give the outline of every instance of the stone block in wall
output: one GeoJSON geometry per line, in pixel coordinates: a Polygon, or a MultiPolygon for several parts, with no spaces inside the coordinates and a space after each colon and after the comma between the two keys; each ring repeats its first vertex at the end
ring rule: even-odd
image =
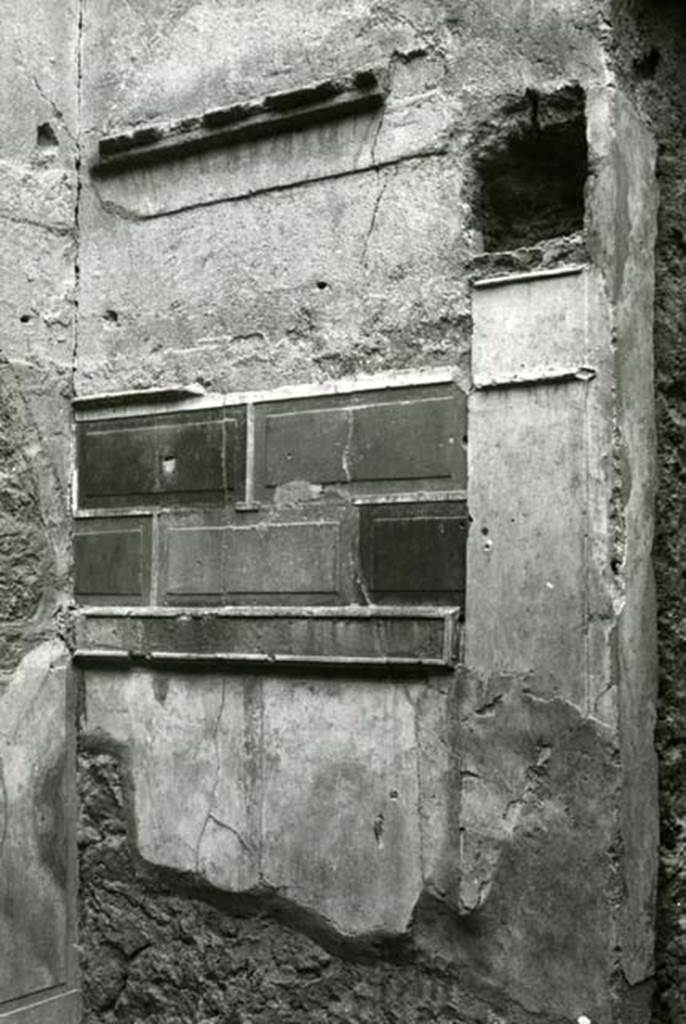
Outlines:
{"type": "Polygon", "coordinates": [[[264,445],[265,455],[264,484],[272,488],[288,482],[300,480],[315,483],[342,483],[346,478],[345,465],[346,449],[349,439],[349,418],[346,409],[322,409],[313,411],[276,411],[266,416],[264,445]]]}
{"type": "Polygon", "coordinates": [[[169,527],[165,533],[164,564],[162,589],[165,600],[186,602],[195,600],[205,603],[220,603],[226,589],[224,574],[224,556],[223,551],[226,528],[211,525],[169,527]]]}

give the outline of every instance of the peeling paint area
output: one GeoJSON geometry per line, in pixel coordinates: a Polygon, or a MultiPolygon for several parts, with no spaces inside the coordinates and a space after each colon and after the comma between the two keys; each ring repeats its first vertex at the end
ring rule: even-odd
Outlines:
{"type": "MultiPolygon", "coordinates": [[[[369,1024],[379,1020],[380,1009],[387,1019],[417,1024],[507,1020],[520,1024],[536,1024],[541,1018],[507,997],[484,990],[481,997],[471,992],[462,967],[456,968],[437,947],[422,949],[408,938],[393,942],[380,939],[372,946],[333,940],[312,921],[298,919],[291,910],[263,896],[233,899],[184,874],[156,869],[139,858],[132,843],[133,823],[127,813],[127,772],[120,755],[92,748],[82,750],[79,773],[81,794],[81,926],[87,1024],[116,1019],[128,1024],[144,1019],[160,1024],[185,1024],[190,1020],[249,1020],[265,1024],[275,1019],[296,1024],[304,1020],[369,1024]]],[[[418,922],[426,915],[419,908],[418,922]]]]}
{"type": "Polygon", "coordinates": [[[449,844],[450,769],[445,731],[447,693],[436,684],[355,679],[241,677],[189,679],[180,675],[103,673],[88,672],[83,741],[92,746],[114,743],[123,749],[129,769],[137,853],[150,864],[186,873],[220,892],[277,900],[291,906],[296,917],[306,915],[334,941],[368,942],[402,936],[410,925],[415,906],[424,887],[441,884],[441,854],[449,844]],[[432,795],[431,806],[423,806],[425,792],[432,795]]]}

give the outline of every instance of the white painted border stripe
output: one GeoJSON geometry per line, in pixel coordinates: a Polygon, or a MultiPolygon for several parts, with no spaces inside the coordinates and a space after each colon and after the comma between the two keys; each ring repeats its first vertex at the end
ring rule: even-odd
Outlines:
{"type": "Polygon", "coordinates": [[[155,607],[133,606],[80,606],[74,615],[87,619],[100,618],[163,619],[194,618],[199,619],[214,618],[325,618],[338,619],[417,618],[438,620],[455,617],[461,609],[457,606],[338,605],[292,606],[241,605],[216,607],[198,606],[161,606],[155,607]]]}
{"type": "Polygon", "coordinates": [[[387,372],[375,375],[345,378],[340,380],[287,386],[266,390],[236,392],[224,394],[216,393],[157,403],[146,401],[154,392],[150,391],[140,391],[141,400],[136,401],[136,392],[125,393],[115,392],[88,396],[101,402],[111,398],[114,404],[109,407],[105,405],[91,409],[75,407],[74,412],[76,421],[113,419],[207,409],[228,408],[241,405],[260,404],[378,390],[392,390],[408,387],[456,383],[458,371],[454,366],[387,372]],[[119,403],[124,394],[131,399],[125,404],[119,403]]]}

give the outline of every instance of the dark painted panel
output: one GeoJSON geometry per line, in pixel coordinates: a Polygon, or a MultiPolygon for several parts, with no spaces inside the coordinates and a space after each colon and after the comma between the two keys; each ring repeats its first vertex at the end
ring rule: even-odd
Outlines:
{"type": "Polygon", "coordinates": [[[337,483],[345,480],[344,455],[349,433],[349,412],[343,408],[317,411],[302,411],[268,415],[266,422],[265,438],[266,454],[266,485],[274,486],[293,480],[305,480],[311,483],[337,483]]]}
{"type": "Polygon", "coordinates": [[[255,523],[244,526],[172,526],[164,531],[162,545],[164,599],[166,603],[213,604],[258,598],[269,604],[292,595],[314,599],[317,595],[338,596],[340,585],[339,523],[335,522],[310,522],[255,523]]]}
{"type": "Polygon", "coordinates": [[[179,416],[155,416],[82,423],[79,428],[79,496],[82,507],[104,507],[132,505],[187,504],[222,501],[225,492],[241,488],[244,463],[244,436],[242,411],[223,419],[215,414],[179,416]]]}
{"type": "Polygon", "coordinates": [[[463,488],[466,474],[462,437],[465,431],[464,403],[456,398],[442,398],[402,402],[390,402],[353,409],[354,420],[350,460],[351,479],[361,481],[452,479],[452,485],[463,488]]]}
{"type": "Polygon", "coordinates": [[[256,407],[256,488],[264,496],[262,489],[297,480],[318,484],[349,484],[354,494],[371,490],[426,489],[466,490],[466,396],[457,388],[444,385],[404,388],[397,391],[361,392],[292,400],[278,406],[256,407]]]}
{"type": "Polygon", "coordinates": [[[217,603],[224,592],[223,560],[224,529],[220,527],[195,527],[170,528],[166,535],[167,580],[166,585],[167,594],[174,598],[198,598],[204,596],[208,603],[217,603]]]}
{"type": "Polygon", "coordinates": [[[235,594],[254,593],[266,595],[285,594],[336,594],[339,589],[338,523],[285,523],[226,529],[226,580],[228,592],[235,594]]]}
{"type": "Polygon", "coordinates": [[[419,662],[450,663],[455,656],[450,626],[445,615],[395,617],[380,613],[361,616],[348,615],[342,610],[326,616],[298,615],[203,615],[174,618],[150,616],[136,619],[134,615],[116,618],[81,618],[77,623],[78,661],[96,663],[108,651],[141,657],[156,651],[188,657],[191,664],[194,656],[227,658],[243,656],[255,661],[283,658],[293,660],[320,659],[331,663],[373,660],[387,664],[384,659],[415,659],[419,662]]]}
{"type": "Polygon", "coordinates": [[[108,519],[77,520],[74,531],[75,595],[83,603],[144,603],[149,600],[150,580],[151,521],[146,518],[123,517],[108,519]]]}
{"type": "Polygon", "coordinates": [[[404,601],[450,601],[461,605],[464,599],[466,534],[467,530],[466,512],[463,503],[440,503],[436,502],[365,507],[361,509],[360,530],[361,564],[369,591],[378,599],[404,601]]]}

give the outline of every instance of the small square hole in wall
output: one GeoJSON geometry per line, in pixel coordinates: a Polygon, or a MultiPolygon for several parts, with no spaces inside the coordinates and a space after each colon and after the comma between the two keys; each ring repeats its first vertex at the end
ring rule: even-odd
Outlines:
{"type": "Polygon", "coordinates": [[[532,91],[502,107],[482,127],[475,141],[474,160],[477,177],[476,217],[487,251],[506,251],[581,231],[584,219],[584,192],[588,169],[588,162],[583,90],[575,84],[550,94],[542,94],[532,91]]]}

